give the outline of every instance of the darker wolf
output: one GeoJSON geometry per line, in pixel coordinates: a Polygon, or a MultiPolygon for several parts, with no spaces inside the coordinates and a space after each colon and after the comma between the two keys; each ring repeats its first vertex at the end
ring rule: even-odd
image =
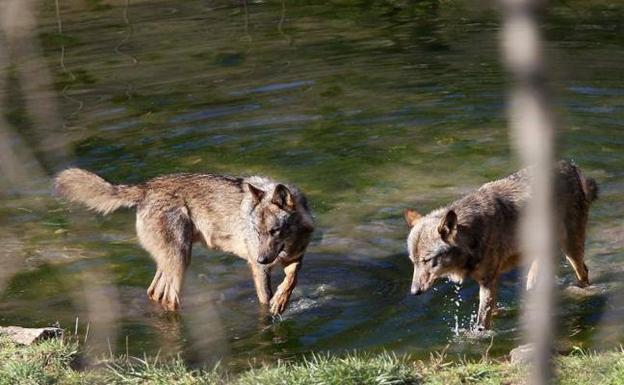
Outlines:
{"type": "Polygon", "coordinates": [[[121,207],[137,207],[136,230],[141,245],[151,254],[157,265],[157,271],[147,291],[149,298],[159,303],[167,310],[179,310],[181,291],[185,272],[190,262],[192,244],[200,240],[209,248],[225,251],[246,259],[251,268],[259,302],[269,306],[274,315],[284,311],[297,281],[297,275],[301,267],[303,256],[314,228],[313,220],[304,194],[294,186],[276,182],[266,177],[254,176],[245,178],[206,174],[175,174],[158,177],[138,185],[114,185],[93,173],[73,167],[62,172],[55,178],[55,189],[59,195],[71,201],[79,202],[96,211],[107,214],[121,207]],[[270,281],[270,268],[279,263],[284,267],[285,277],[273,296],[270,281]]]}
{"type": "MultiPolygon", "coordinates": [[[[529,169],[523,169],[505,178],[484,185],[476,191],[444,207],[422,216],[410,208],[405,211],[405,219],[411,228],[407,242],[409,256],[414,265],[411,294],[418,295],[429,289],[437,278],[446,277],[459,283],[466,277],[472,278],[480,285],[477,330],[483,330],[491,328],[491,316],[495,308],[497,284],[500,275],[518,265],[520,260],[517,232],[519,217],[531,194],[529,186],[529,169]]],[[[589,206],[597,198],[598,188],[594,180],[583,176],[579,168],[567,161],[559,161],[555,175],[556,210],[558,235],[561,248],[575,271],[579,287],[589,286],[588,269],[584,262],[584,245],[589,206]]],[[[530,267],[527,282],[527,290],[535,285],[537,266],[534,261],[530,267]]]]}

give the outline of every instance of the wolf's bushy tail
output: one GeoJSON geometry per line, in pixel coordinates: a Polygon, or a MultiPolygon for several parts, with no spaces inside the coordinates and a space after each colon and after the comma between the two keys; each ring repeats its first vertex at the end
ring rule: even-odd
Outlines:
{"type": "Polygon", "coordinates": [[[54,180],[54,188],[57,194],[71,201],[82,203],[91,209],[102,213],[107,214],[121,207],[133,207],[143,200],[145,193],[143,188],[139,186],[119,185],[114,185],[95,174],[79,168],[70,168],[59,173],[54,180]]]}

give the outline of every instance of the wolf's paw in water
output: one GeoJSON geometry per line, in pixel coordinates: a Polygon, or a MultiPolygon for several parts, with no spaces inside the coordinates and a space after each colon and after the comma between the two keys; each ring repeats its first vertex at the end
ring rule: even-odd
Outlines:
{"type": "Polygon", "coordinates": [[[147,295],[151,300],[160,304],[166,311],[177,311],[180,309],[179,284],[175,277],[171,277],[160,271],[158,271],[147,291],[147,295]]]}
{"type": "Polygon", "coordinates": [[[456,335],[454,339],[458,342],[466,342],[478,340],[488,340],[494,337],[497,333],[493,330],[487,330],[476,326],[469,329],[460,329],[456,335]]]}
{"type": "Polygon", "coordinates": [[[492,315],[496,317],[503,316],[508,313],[513,309],[507,306],[505,306],[499,303],[492,311],[492,315]]]}
{"type": "Polygon", "coordinates": [[[496,332],[493,330],[489,330],[475,327],[471,329],[466,332],[466,337],[469,339],[475,340],[479,340],[490,339],[496,335],[496,332]]]}

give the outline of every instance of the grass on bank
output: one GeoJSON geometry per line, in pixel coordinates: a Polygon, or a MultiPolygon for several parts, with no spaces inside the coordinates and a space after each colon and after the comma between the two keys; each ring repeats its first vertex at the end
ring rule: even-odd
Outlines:
{"type": "MultiPolygon", "coordinates": [[[[295,363],[278,362],[274,366],[254,368],[236,375],[229,374],[220,369],[190,369],[179,359],[162,362],[156,360],[120,357],[94,366],[85,366],[81,360],[81,354],[78,343],[70,339],[43,341],[28,347],[16,345],[0,335],[0,385],[11,384],[149,384],[265,385],[330,385],[337,384],[343,385],[468,384],[523,384],[527,369],[504,361],[488,360],[469,362],[462,361],[456,362],[448,361],[441,357],[434,357],[425,361],[417,361],[387,353],[373,355],[356,353],[340,356],[316,355],[295,363]]],[[[556,358],[557,371],[560,384],[624,384],[624,351],[615,351],[600,353],[591,353],[576,351],[572,355],[556,358]]]]}

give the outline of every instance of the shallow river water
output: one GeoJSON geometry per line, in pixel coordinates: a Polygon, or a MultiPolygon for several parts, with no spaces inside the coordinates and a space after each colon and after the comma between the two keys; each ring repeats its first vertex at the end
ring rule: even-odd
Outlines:
{"type": "MultiPolygon", "coordinates": [[[[61,0],[58,19],[53,1],[46,1],[38,11],[36,37],[51,76],[60,119],[38,132],[28,110],[36,98],[19,89],[27,63],[17,62],[7,69],[6,116],[14,131],[30,146],[48,175],[70,165],[86,168],[116,182],[138,182],[163,173],[184,171],[267,175],[299,185],[308,195],[318,225],[290,306],[281,319],[268,319],[258,308],[249,270],[243,260],[196,246],[185,289],[185,308],[177,315],[164,313],[146,300],[145,291],[156,268],[136,241],[133,212],[121,210],[104,218],[53,198],[46,177],[27,190],[2,192],[0,206],[5,271],[13,272],[1,289],[0,320],[1,324],[48,325],[57,322],[86,339],[94,351],[152,355],[181,354],[192,363],[223,361],[235,366],[299,356],[312,351],[391,350],[422,356],[441,349],[467,356],[481,355],[491,342],[490,355],[501,355],[520,342],[521,275],[516,271],[504,276],[498,299],[503,312],[496,318],[494,339],[475,341],[461,336],[476,311],[479,290],[472,281],[459,287],[443,281],[419,298],[407,295],[412,272],[405,250],[406,227],[401,216],[405,207],[429,211],[517,168],[506,126],[505,98],[508,82],[498,56],[499,17],[496,8],[463,1],[336,1],[321,5],[305,1],[271,2],[61,0]]],[[[560,127],[560,156],[572,159],[600,184],[601,196],[591,210],[586,254],[591,278],[598,287],[591,295],[574,295],[567,288],[575,278],[562,257],[558,277],[561,304],[556,312],[562,342],[585,347],[609,347],[624,343],[624,230],[624,156],[624,6],[602,1],[555,1],[542,24],[560,127]]]]}

